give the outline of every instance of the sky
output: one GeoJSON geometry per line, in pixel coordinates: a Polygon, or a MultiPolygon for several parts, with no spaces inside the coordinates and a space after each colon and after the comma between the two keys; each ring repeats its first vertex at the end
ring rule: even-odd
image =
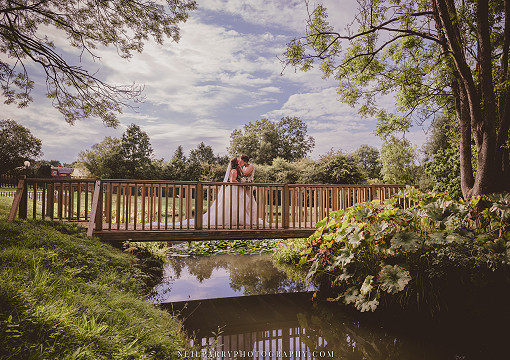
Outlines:
{"type": "MultiPolygon", "coordinates": [[[[116,129],[105,127],[100,119],[84,119],[70,127],[45,95],[45,86],[41,70],[34,65],[28,68],[37,84],[32,92],[34,100],[27,108],[20,109],[13,105],[0,104],[1,118],[14,120],[30,129],[35,136],[42,140],[43,159],[70,163],[76,160],[80,151],[87,150],[107,136],[121,137],[128,125],[135,123],[149,135],[155,158],[170,160],[177,147],[181,144],[187,153],[201,142],[213,147],[214,153],[226,155],[232,131],[263,118],[276,121],[285,116],[297,116],[307,125],[308,133],[315,138],[315,147],[310,157],[314,159],[331,150],[351,152],[364,143],[380,148],[382,142],[374,133],[376,119],[359,117],[355,109],[339,101],[334,79],[323,79],[319,69],[314,69],[305,73],[288,68],[282,73],[283,67],[280,60],[287,44],[294,38],[304,35],[307,14],[305,0],[198,0],[198,9],[190,13],[188,21],[180,26],[182,39],[177,43],[167,39],[162,46],[152,41],[146,42],[143,54],[136,53],[128,60],[120,58],[114,48],[97,50],[100,60],[93,62],[84,58],[80,64],[78,55],[67,43],[64,37],[55,37],[55,44],[73,64],[82,65],[110,84],[138,84],[144,86],[144,103],[135,104],[135,109],[126,108],[119,116],[120,124],[116,129]]],[[[354,20],[357,5],[355,0],[322,0],[329,12],[329,21],[339,32],[354,20]]],[[[406,136],[417,147],[421,147],[426,139],[426,129],[414,127],[406,136]]],[[[390,108],[395,101],[390,98],[379,100],[390,108]]]]}

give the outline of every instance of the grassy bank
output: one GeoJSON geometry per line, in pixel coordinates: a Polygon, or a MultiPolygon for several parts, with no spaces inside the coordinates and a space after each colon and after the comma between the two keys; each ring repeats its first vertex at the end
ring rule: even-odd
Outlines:
{"type": "Polygon", "coordinates": [[[178,351],[188,346],[179,322],[167,313],[144,301],[144,283],[147,275],[141,271],[136,258],[111,246],[85,236],[83,229],[64,224],[38,221],[17,221],[12,224],[6,223],[7,213],[12,199],[0,197],[0,359],[179,359],[178,351]]]}

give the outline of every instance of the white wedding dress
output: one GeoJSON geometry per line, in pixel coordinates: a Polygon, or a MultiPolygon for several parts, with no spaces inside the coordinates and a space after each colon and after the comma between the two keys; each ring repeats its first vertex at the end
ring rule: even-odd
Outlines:
{"type": "MultiPolygon", "coordinates": [[[[205,229],[210,227],[226,229],[239,227],[246,228],[257,227],[257,223],[260,222],[257,215],[257,203],[253,195],[253,190],[251,186],[222,185],[218,190],[217,195],[207,211],[202,217],[202,228],[205,229]]],[[[189,228],[195,225],[195,219],[187,219],[180,222],[175,222],[175,227],[189,228]]],[[[229,163],[223,181],[225,183],[229,183],[231,167],[229,163]]],[[[240,182],[249,183],[253,182],[254,176],[254,170],[249,177],[243,177],[240,182]]],[[[157,227],[159,222],[154,222],[151,226],[157,227]]]]}

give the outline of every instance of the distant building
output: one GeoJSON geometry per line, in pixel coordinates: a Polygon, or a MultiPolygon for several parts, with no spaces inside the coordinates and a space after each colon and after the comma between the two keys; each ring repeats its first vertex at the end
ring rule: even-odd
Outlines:
{"type": "Polygon", "coordinates": [[[52,166],[51,169],[51,173],[52,177],[65,178],[71,178],[71,177],[72,172],[73,174],[74,168],[61,167],[56,167],[52,166]]]}

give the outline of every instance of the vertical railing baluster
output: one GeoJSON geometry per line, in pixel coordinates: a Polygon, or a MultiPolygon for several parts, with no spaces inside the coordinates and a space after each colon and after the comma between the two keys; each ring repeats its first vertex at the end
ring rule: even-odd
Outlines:
{"type": "Polygon", "coordinates": [[[169,206],[168,202],[169,194],[169,185],[167,182],[165,185],[165,230],[168,230],[168,210],[169,206]]]}
{"type": "Polygon", "coordinates": [[[42,205],[41,210],[42,219],[44,220],[46,216],[46,206],[47,198],[46,200],[47,194],[47,184],[48,183],[44,182],[42,184],[42,205]]]}
{"type": "Polygon", "coordinates": [[[148,186],[148,215],[149,229],[152,230],[153,228],[153,184],[149,183],[148,186]]]}
{"type": "Polygon", "coordinates": [[[290,225],[290,194],[289,185],[285,184],[282,191],[283,191],[282,198],[282,226],[284,229],[288,229],[290,225]]]}
{"type": "Polygon", "coordinates": [[[179,229],[182,229],[182,216],[183,198],[183,194],[182,196],[183,190],[183,186],[181,183],[179,186],[179,218],[178,216],[179,222],[179,229]]]}
{"type": "Polygon", "coordinates": [[[195,194],[195,229],[200,230],[202,229],[203,223],[202,225],[203,205],[203,188],[202,184],[199,180],[196,185],[195,194]]]}
{"type": "Polygon", "coordinates": [[[32,207],[33,205],[32,217],[35,221],[37,213],[37,183],[38,182],[34,181],[33,186],[33,198],[32,207]]]}
{"type": "Polygon", "coordinates": [[[175,229],[176,211],[176,186],[174,183],[172,186],[172,229],[175,229]]]}
{"type": "Polygon", "coordinates": [[[273,217],[274,211],[274,200],[273,187],[269,186],[269,228],[271,229],[273,228],[274,216],[273,217]]]}

